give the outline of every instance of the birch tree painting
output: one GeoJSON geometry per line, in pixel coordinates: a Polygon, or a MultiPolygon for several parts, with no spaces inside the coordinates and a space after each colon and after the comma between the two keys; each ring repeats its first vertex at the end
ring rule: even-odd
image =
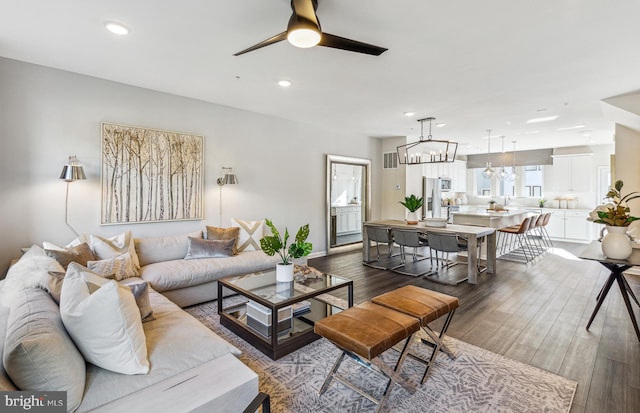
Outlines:
{"type": "Polygon", "coordinates": [[[128,126],[102,122],[102,209],[101,216],[102,224],[135,223],[183,220],[203,220],[202,196],[203,170],[203,136],[128,126]]]}

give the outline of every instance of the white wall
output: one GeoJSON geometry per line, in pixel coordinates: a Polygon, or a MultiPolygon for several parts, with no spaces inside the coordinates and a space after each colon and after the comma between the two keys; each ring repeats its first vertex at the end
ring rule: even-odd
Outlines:
{"type": "MultiPolygon", "coordinates": [[[[398,202],[404,200],[406,191],[406,165],[399,164],[397,169],[381,169],[381,186],[380,190],[381,196],[381,217],[385,219],[405,219],[406,209],[398,202]]],[[[407,137],[384,138],[381,145],[383,153],[396,152],[398,146],[407,143],[407,137]]]]}
{"type": "MultiPolygon", "coordinates": [[[[640,132],[628,128],[616,123],[615,132],[615,179],[619,179],[623,181],[624,185],[622,191],[623,195],[632,192],[640,192],[640,164],[639,160],[640,150],[640,132]]],[[[640,217],[640,198],[629,202],[632,216],[640,217]]]]}
{"type": "Polygon", "coordinates": [[[240,185],[225,186],[223,190],[222,226],[228,226],[230,218],[257,219],[268,217],[279,227],[287,226],[294,232],[301,224],[310,223],[314,252],[325,252],[325,154],[334,154],[372,159],[372,217],[379,217],[380,196],[379,191],[381,142],[377,139],[326,128],[299,123],[240,110],[7,59],[0,58],[0,141],[1,145],[0,178],[1,215],[0,278],[11,260],[19,255],[19,248],[46,240],[64,245],[75,236],[64,224],[65,184],[58,176],[69,155],[77,155],[87,174],[87,180],[72,182],[70,189],[69,221],[80,232],[110,235],[129,229],[137,236],[156,236],[183,233],[219,224],[219,188],[215,182],[222,164],[233,167],[240,185]],[[205,136],[205,216],[203,221],[100,226],[100,125],[102,121],[199,134],[205,136]]]}

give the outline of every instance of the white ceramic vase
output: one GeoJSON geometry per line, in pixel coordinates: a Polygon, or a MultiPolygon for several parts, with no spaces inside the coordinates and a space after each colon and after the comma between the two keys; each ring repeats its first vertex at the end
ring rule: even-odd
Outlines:
{"type": "Polygon", "coordinates": [[[418,222],[418,216],[417,212],[415,212],[407,211],[407,213],[406,220],[408,225],[416,225],[418,222]]]}
{"type": "Polygon", "coordinates": [[[276,266],[276,282],[289,282],[293,281],[294,275],[294,263],[286,264],[278,263],[276,266]]]}
{"type": "Polygon", "coordinates": [[[632,252],[632,248],[630,240],[626,233],[628,228],[623,226],[612,226],[606,225],[607,232],[602,240],[601,245],[603,253],[609,258],[613,259],[624,260],[630,256],[632,252]]]}

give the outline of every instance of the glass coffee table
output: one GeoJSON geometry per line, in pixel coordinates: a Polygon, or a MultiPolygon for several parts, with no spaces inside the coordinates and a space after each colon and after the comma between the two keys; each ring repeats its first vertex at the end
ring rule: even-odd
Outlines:
{"type": "Polygon", "coordinates": [[[316,278],[310,278],[288,282],[276,282],[275,270],[255,273],[239,276],[229,277],[218,280],[218,297],[228,296],[230,289],[239,296],[218,300],[218,313],[220,317],[220,323],[262,352],[274,360],[294,351],[320,338],[314,331],[314,325],[316,321],[349,307],[353,306],[353,281],[331,274],[323,273],[316,278]],[[348,291],[346,300],[329,293],[346,287],[348,291]]]}

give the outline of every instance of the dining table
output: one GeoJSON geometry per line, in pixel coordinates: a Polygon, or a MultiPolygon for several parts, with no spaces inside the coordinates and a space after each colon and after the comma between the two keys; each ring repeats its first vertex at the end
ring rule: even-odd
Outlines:
{"type": "Polygon", "coordinates": [[[366,226],[373,226],[402,230],[414,230],[421,233],[434,232],[455,234],[466,239],[468,243],[467,262],[467,281],[471,284],[477,284],[478,274],[479,274],[478,265],[478,241],[486,236],[486,271],[490,274],[495,274],[496,266],[496,228],[466,225],[448,224],[443,227],[426,227],[423,222],[416,225],[407,224],[404,220],[385,219],[387,220],[379,220],[367,221],[363,223],[363,262],[367,263],[371,261],[371,247],[367,235],[366,226]]]}

